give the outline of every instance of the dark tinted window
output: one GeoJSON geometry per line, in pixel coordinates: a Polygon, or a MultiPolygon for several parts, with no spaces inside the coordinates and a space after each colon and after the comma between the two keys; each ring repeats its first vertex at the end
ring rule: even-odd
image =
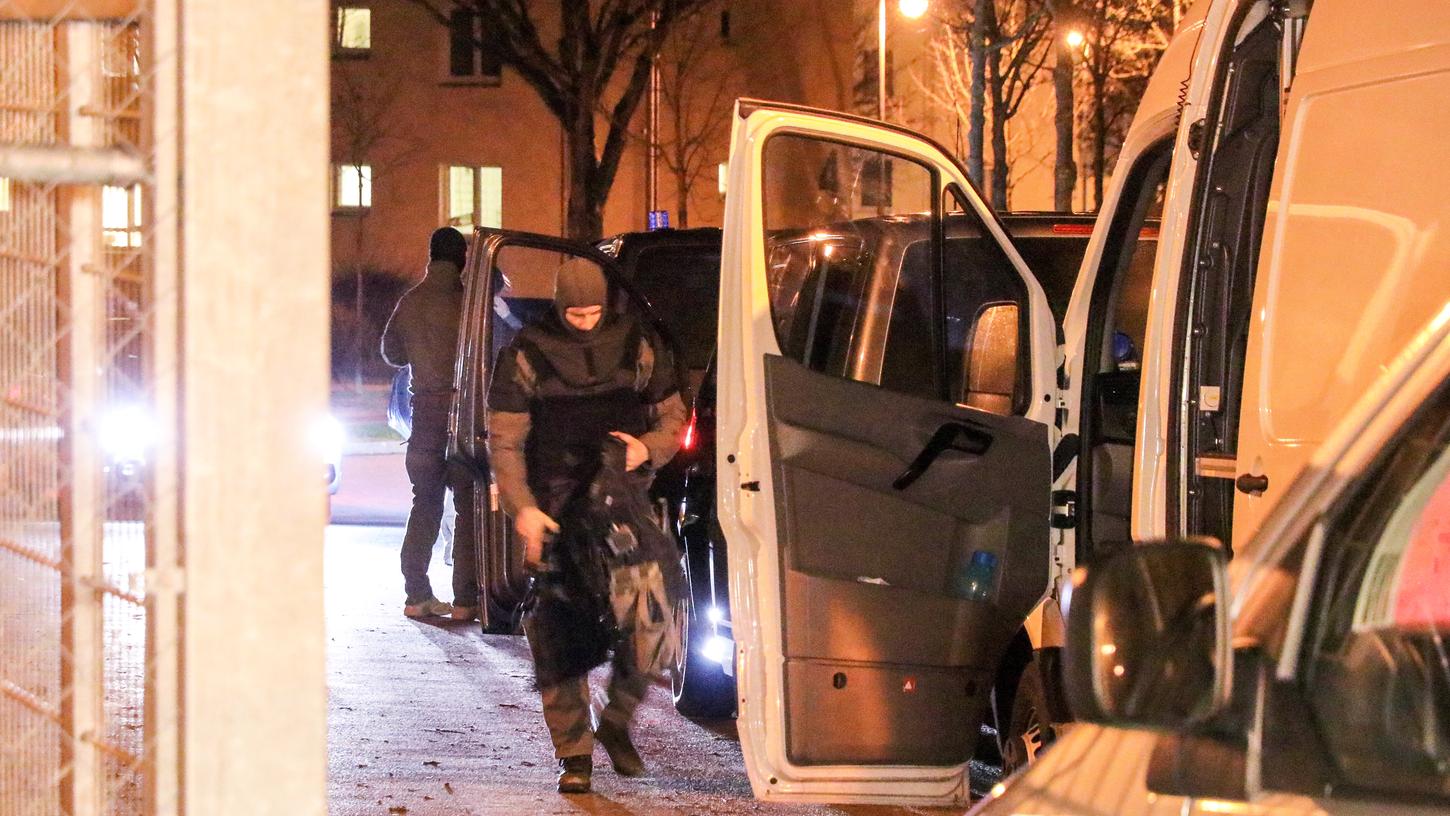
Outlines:
{"type": "Polygon", "coordinates": [[[663,321],[683,350],[689,368],[699,370],[706,368],[715,345],[718,315],[719,250],[705,247],[659,246],[645,248],[637,254],[632,273],[635,284],[652,305],[657,316],[663,321]]]}
{"type": "Polygon", "coordinates": [[[1089,238],[1085,235],[1064,235],[1066,236],[1014,237],[1013,243],[1042,287],[1057,325],[1061,326],[1078,276],[1089,238]]]}

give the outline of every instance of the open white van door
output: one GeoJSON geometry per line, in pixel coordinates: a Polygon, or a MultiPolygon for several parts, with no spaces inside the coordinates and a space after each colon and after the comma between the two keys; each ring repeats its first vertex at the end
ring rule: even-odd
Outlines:
{"type": "Polygon", "coordinates": [[[958,804],[968,801],[968,769],[1000,658],[1028,614],[1049,589],[1054,554],[1049,521],[1057,346],[1048,301],[966,174],[941,147],[905,130],[845,115],[743,100],[738,105],[731,147],[721,278],[718,387],[718,518],[729,547],[742,747],[754,793],[768,800],[958,804]]]}

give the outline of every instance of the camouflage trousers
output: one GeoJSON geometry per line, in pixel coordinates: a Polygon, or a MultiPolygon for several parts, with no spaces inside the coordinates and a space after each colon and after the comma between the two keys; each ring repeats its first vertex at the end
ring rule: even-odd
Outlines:
{"type": "MultiPolygon", "coordinates": [[[[617,630],[605,702],[596,719],[626,729],[648,690],[652,679],[675,660],[679,645],[677,628],[673,624],[676,611],[668,601],[659,567],[653,562],[616,567],[610,573],[610,599],[617,630]]],[[[591,754],[593,747],[593,734],[596,724],[588,679],[586,675],[542,688],[543,713],[558,758],[591,754]]]]}

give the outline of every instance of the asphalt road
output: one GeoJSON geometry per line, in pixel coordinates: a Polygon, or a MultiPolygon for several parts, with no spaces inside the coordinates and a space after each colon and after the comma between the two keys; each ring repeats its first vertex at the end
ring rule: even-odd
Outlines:
{"type": "Polygon", "coordinates": [[[349,454],[343,457],[341,470],[342,476],[338,493],[331,497],[332,522],[336,524],[390,524],[402,525],[406,520],[411,498],[411,487],[406,475],[403,445],[393,446],[374,446],[389,453],[349,454]]]}
{"type": "MultiPolygon", "coordinates": [[[[364,814],[424,816],[463,814],[617,814],[635,816],[686,814],[877,815],[952,812],[917,809],[768,805],[752,799],[732,721],[697,723],[675,714],[665,687],[654,688],[640,711],[635,728],[636,741],[650,768],[649,776],[630,780],[614,776],[601,749],[596,754],[595,793],[565,797],[554,792],[555,767],[532,678],[526,643],[519,637],[483,635],[476,624],[424,623],[404,619],[396,549],[402,530],[396,526],[331,526],[327,538],[326,602],[329,644],[331,812],[337,816],[364,814]]],[[[448,597],[449,573],[435,553],[433,584],[441,597],[448,597]]]]}

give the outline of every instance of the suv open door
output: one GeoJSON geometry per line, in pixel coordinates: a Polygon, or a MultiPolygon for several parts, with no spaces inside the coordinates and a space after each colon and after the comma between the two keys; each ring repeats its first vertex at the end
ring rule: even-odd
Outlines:
{"type": "Polygon", "coordinates": [[[966,174],[941,147],[905,130],[845,115],[743,99],[738,105],[731,147],[720,300],[717,508],[730,555],[742,747],[753,790],[762,799],[959,805],[969,799],[968,770],[999,661],[1028,614],[1049,589],[1054,551],[1049,527],[1056,356],[1054,324],[1046,298],[966,174]],[[952,241],[972,231],[993,240],[952,241]],[[961,215],[945,230],[944,214],[961,215]]]}
{"type": "Polygon", "coordinates": [[[582,258],[599,266],[610,284],[610,311],[636,311],[672,350],[680,383],[688,382],[676,342],[614,258],[585,243],[537,234],[487,228],[475,230],[464,279],[464,309],[460,322],[455,379],[455,397],[450,417],[449,458],[468,466],[476,478],[474,524],[483,627],[490,632],[514,632],[518,622],[517,610],[528,587],[521,542],[515,542],[511,519],[503,512],[489,469],[486,446],[488,434],[487,397],[495,359],[522,326],[538,318],[542,310],[551,308],[554,276],[562,262],[582,258]],[[505,285],[512,294],[525,296],[504,298],[505,285]]]}

